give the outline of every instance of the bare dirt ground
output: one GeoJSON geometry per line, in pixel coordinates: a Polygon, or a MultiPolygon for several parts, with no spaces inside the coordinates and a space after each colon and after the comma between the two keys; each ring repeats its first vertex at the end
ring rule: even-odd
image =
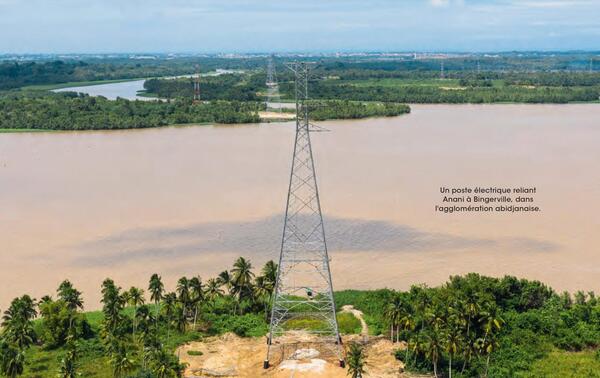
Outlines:
{"type": "MultiPolygon", "coordinates": [[[[218,337],[208,338],[201,342],[195,342],[182,346],[178,350],[181,362],[189,364],[184,375],[187,378],[223,377],[245,377],[300,378],[317,377],[338,378],[347,377],[346,369],[340,368],[336,360],[321,359],[316,350],[312,349],[302,349],[296,353],[303,355],[296,360],[286,360],[267,369],[263,369],[263,362],[267,351],[265,338],[241,338],[233,334],[226,334],[218,337]],[[194,351],[196,355],[189,355],[187,351],[194,351]]],[[[405,346],[401,344],[393,344],[388,340],[381,337],[367,337],[360,335],[343,336],[344,345],[351,341],[366,342],[367,366],[368,377],[386,378],[399,377],[410,377],[402,373],[403,367],[402,363],[394,358],[393,352],[397,349],[401,349],[405,346]]],[[[305,335],[305,340],[310,338],[310,335],[305,335]]]]}
{"type": "Polygon", "coordinates": [[[262,111],[260,112],[259,113],[259,117],[263,120],[270,120],[268,121],[277,120],[290,120],[295,119],[296,115],[295,113],[290,113],[271,111],[262,111]]]}

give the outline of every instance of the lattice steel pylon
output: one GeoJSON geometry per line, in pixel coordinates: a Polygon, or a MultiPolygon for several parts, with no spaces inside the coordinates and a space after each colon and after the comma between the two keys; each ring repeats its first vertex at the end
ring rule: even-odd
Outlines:
{"type": "Polygon", "coordinates": [[[195,66],[196,74],[193,80],[194,93],[193,100],[195,102],[199,102],[200,100],[200,76],[201,76],[200,72],[200,68],[198,64],[195,66]]]}
{"type": "Polygon", "coordinates": [[[299,341],[293,338],[299,334],[290,331],[289,321],[295,319],[315,319],[321,322],[317,330],[302,329],[303,337],[307,333],[312,334],[310,343],[318,343],[337,357],[342,367],[344,363],[334,301],[328,253],[315,171],[310,135],[313,129],[309,121],[308,96],[309,70],[308,64],[295,62],[287,66],[295,73],[296,121],[296,133],[283,231],[277,278],[272,305],[267,357],[263,365],[267,369],[275,347],[280,349],[283,360],[291,357],[285,354],[284,344],[293,344],[299,341]]]}
{"type": "Polygon", "coordinates": [[[279,90],[279,86],[277,80],[275,65],[273,55],[268,57],[267,68],[267,79],[266,77],[267,94],[265,102],[266,110],[273,109],[271,110],[281,111],[281,100],[279,90]],[[276,103],[279,105],[276,107],[272,107],[276,103]]]}

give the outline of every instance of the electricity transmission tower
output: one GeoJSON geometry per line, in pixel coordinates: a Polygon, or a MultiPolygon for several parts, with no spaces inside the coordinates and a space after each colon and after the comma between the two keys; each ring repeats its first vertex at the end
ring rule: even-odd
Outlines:
{"type": "Polygon", "coordinates": [[[308,96],[309,66],[305,63],[296,62],[287,66],[295,73],[296,121],[295,143],[292,163],[276,285],[273,298],[267,356],[263,366],[268,369],[270,357],[275,356],[274,348],[278,350],[283,359],[294,358],[295,349],[299,345],[292,332],[288,333],[290,320],[299,319],[313,319],[319,321],[321,326],[316,330],[301,330],[311,335],[314,344],[322,348],[320,352],[335,355],[343,368],[344,364],[333,296],[333,290],[325,235],[316,178],[310,135],[314,130],[309,122],[308,96]]]}
{"type": "Polygon", "coordinates": [[[195,103],[196,102],[200,101],[200,70],[199,65],[194,66],[196,70],[196,74],[193,81],[194,93],[193,99],[195,103]]]}
{"type": "Polygon", "coordinates": [[[266,110],[273,109],[272,104],[277,103],[278,105],[274,110],[281,111],[280,96],[278,82],[277,82],[275,66],[273,56],[271,55],[268,60],[267,67],[267,77],[266,81],[267,91],[267,97],[265,102],[266,110]]]}
{"type": "Polygon", "coordinates": [[[440,71],[440,77],[441,79],[445,79],[445,73],[444,64],[444,60],[441,60],[440,71]]]}

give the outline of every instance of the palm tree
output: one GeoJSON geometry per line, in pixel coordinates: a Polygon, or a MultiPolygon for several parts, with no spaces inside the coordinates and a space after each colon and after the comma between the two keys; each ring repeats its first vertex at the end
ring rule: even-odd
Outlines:
{"type": "MultiPolygon", "coordinates": [[[[464,311],[467,316],[466,322],[466,326],[465,339],[470,340],[471,338],[471,327],[472,319],[478,314],[480,310],[479,297],[476,293],[470,294],[472,295],[467,295],[462,304],[464,307],[464,311]]],[[[470,360],[472,355],[472,348],[465,348],[464,352],[465,354],[463,364],[461,371],[464,372],[467,364],[470,360]]]]}
{"type": "Polygon", "coordinates": [[[120,295],[120,288],[115,285],[111,279],[105,279],[102,284],[102,298],[104,318],[105,329],[108,334],[112,334],[121,323],[121,313],[124,303],[124,299],[122,295],[120,295]]]}
{"type": "Polygon", "coordinates": [[[135,287],[131,287],[128,292],[128,303],[134,307],[133,318],[133,332],[132,334],[135,339],[135,335],[137,326],[136,312],[137,313],[138,306],[145,304],[144,294],[143,290],[135,287]]]}
{"type": "Polygon", "coordinates": [[[347,360],[348,370],[347,375],[349,375],[353,378],[362,378],[365,373],[366,359],[367,357],[361,344],[355,342],[351,342],[348,349],[347,354],[347,360]]]}
{"type": "Polygon", "coordinates": [[[449,378],[452,378],[452,359],[458,352],[462,343],[461,330],[459,325],[457,321],[452,321],[452,320],[448,322],[448,326],[447,331],[445,335],[445,349],[448,354],[449,358],[449,378]]]}
{"type": "Polygon", "coordinates": [[[151,370],[155,374],[157,378],[162,378],[181,377],[184,371],[185,365],[180,363],[175,359],[173,355],[160,348],[159,349],[152,351],[149,356],[151,370]]]}
{"type": "Polygon", "coordinates": [[[164,306],[165,314],[167,318],[167,343],[169,340],[170,334],[170,330],[172,319],[172,317],[175,311],[176,301],[177,303],[177,297],[175,293],[171,292],[172,293],[167,293],[164,297],[164,306]]]}
{"type": "Polygon", "coordinates": [[[261,272],[261,274],[264,278],[266,285],[268,285],[274,288],[276,284],[278,266],[274,261],[270,260],[264,266],[261,272]]]}
{"type": "Polygon", "coordinates": [[[187,312],[189,306],[191,298],[190,293],[190,282],[187,277],[181,277],[178,281],[176,291],[178,295],[178,299],[183,305],[184,312],[187,312]]]}
{"type": "Polygon", "coordinates": [[[83,309],[82,293],[73,287],[72,283],[68,280],[64,280],[59,286],[57,290],[58,298],[64,301],[67,305],[68,309],[73,311],[78,308],[83,309]]]}
{"type": "MultiPolygon", "coordinates": [[[[23,295],[22,297],[13,299],[9,307],[5,312],[3,318],[3,322],[14,320],[18,320],[27,321],[33,320],[37,315],[36,306],[35,301],[28,295],[23,295]]],[[[1,325],[5,326],[4,324],[1,325]]]]}
{"type": "Polygon", "coordinates": [[[205,288],[205,298],[212,303],[218,298],[223,296],[224,294],[221,288],[221,284],[219,279],[216,279],[212,278],[207,281],[205,288]]]}
{"type": "Polygon", "coordinates": [[[426,343],[426,349],[425,351],[428,358],[432,361],[434,369],[434,375],[436,378],[438,377],[437,370],[437,365],[443,349],[442,343],[440,339],[440,335],[438,330],[434,329],[428,336],[427,334],[426,343]]]}
{"type": "Polygon", "coordinates": [[[0,364],[1,372],[8,377],[15,378],[23,373],[24,369],[25,357],[24,350],[13,347],[3,343],[0,347],[0,357],[1,355],[0,364]]]}
{"type": "Polygon", "coordinates": [[[255,283],[253,287],[253,295],[257,300],[262,301],[264,305],[265,319],[269,320],[268,319],[268,306],[270,302],[270,298],[272,291],[271,287],[267,280],[264,276],[260,276],[256,278],[255,283]]]}
{"type": "Polygon", "coordinates": [[[115,378],[120,378],[125,376],[133,370],[135,363],[128,352],[126,346],[121,343],[112,354],[110,360],[111,364],[113,368],[113,374],[115,378]]]}
{"type": "Polygon", "coordinates": [[[189,283],[192,300],[194,307],[194,320],[193,322],[194,330],[196,329],[196,325],[199,307],[204,298],[204,294],[202,282],[200,277],[196,276],[191,279],[189,283]]]}
{"type": "Polygon", "coordinates": [[[486,360],[486,367],[484,375],[484,378],[488,376],[489,365],[490,363],[490,359],[492,352],[496,350],[498,346],[495,336],[489,336],[488,338],[484,340],[483,344],[484,352],[487,355],[486,360]]]}
{"type": "Polygon", "coordinates": [[[75,342],[71,338],[71,336],[67,337],[70,339],[67,343],[67,350],[65,355],[61,361],[61,363],[58,374],[59,378],[75,378],[77,375],[77,366],[78,354],[75,342]]]}
{"type": "Polygon", "coordinates": [[[390,324],[390,341],[394,342],[394,329],[396,322],[396,315],[395,310],[392,304],[390,304],[385,308],[384,312],[384,316],[390,324]]]}
{"type": "Polygon", "coordinates": [[[137,330],[142,334],[138,337],[143,341],[144,335],[143,334],[147,332],[150,325],[149,323],[151,319],[150,311],[147,305],[143,304],[137,308],[134,314],[134,318],[137,324],[137,330]]]}
{"type": "Polygon", "coordinates": [[[221,287],[224,287],[231,295],[232,285],[232,278],[229,272],[230,271],[222,271],[218,276],[217,281],[221,287]]]}
{"type": "MultiPolygon", "coordinates": [[[[411,309],[407,309],[404,313],[400,320],[400,325],[402,329],[406,331],[410,331],[415,329],[416,325],[413,313],[411,309]]],[[[408,361],[408,351],[409,353],[408,340],[407,342],[405,360],[405,362],[408,361]]]]}
{"type": "Polygon", "coordinates": [[[481,314],[481,318],[484,328],[484,337],[479,347],[487,354],[485,375],[486,377],[489,366],[490,356],[493,350],[495,350],[496,344],[494,333],[500,330],[504,322],[502,318],[498,314],[498,309],[496,305],[492,303],[486,305],[485,310],[481,314]]]}
{"type": "Polygon", "coordinates": [[[252,283],[254,278],[254,274],[252,271],[252,267],[251,262],[240,256],[235,262],[232,271],[232,284],[233,288],[232,293],[236,295],[239,303],[241,303],[243,299],[248,298],[252,296],[252,283]]]}
{"type": "Polygon", "coordinates": [[[175,322],[176,328],[180,333],[184,333],[186,330],[187,320],[185,306],[181,303],[179,303],[179,304],[175,306],[175,322]]]}
{"type": "Polygon", "coordinates": [[[31,297],[25,295],[19,298],[15,298],[11,303],[8,309],[5,311],[0,324],[4,329],[3,336],[8,343],[13,344],[21,351],[29,347],[35,341],[36,337],[33,327],[33,319],[37,314],[35,302],[31,297]]]}
{"type": "Polygon", "coordinates": [[[47,303],[49,303],[53,301],[52,297],[48,295],[45,295],[39,300],[37,306],[38,304],[38,309],[43,305],[47,303]]]}
{"type": "Polygon", "coordinates": [[[163,298],[164,286],[161,279],[161,277],[156,273],[151,276],[148,289],[151,294],[151,300],[154,301],[156,308],[156,319],[158,322],[158,317],[160,306],[160,302],[163,298]]]}
{"type": "Polygon", "coordinates": [[[396,294],[385,310],[385,315],[389,322],[390,320],[391,334],[391,342],[399,342],[399,333],[400,323],[406,312],[404,308],[404,304],[400,295],[396,294]],[[396,338],[394,341],[394,327],[396,327],[396,338]]]}

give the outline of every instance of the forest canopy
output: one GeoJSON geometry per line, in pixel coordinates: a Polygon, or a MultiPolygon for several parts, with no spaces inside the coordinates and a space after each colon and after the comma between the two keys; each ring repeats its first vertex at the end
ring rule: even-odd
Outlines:
{"type": "Polygon", "coordinates": [[[112,101],[102,97],[92,97],[72,92],[64,92],[60,94],[37,96],[27,96],[19,95],[0,97],[0,129],[35,129],[58,130],[125,129],[155,127],[176,124],[203,123],[246,123],[259,122],[258,111],[262,104],[252,102],[218,101],[195,104],[190,100],[182,99],[170,102],[156,101],[131,101],[123,99],[112,101]]]}

